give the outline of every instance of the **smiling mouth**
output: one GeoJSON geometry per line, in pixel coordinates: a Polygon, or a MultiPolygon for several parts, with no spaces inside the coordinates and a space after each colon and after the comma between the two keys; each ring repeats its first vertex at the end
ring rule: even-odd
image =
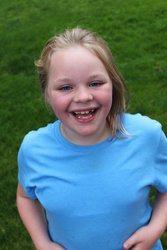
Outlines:
{"type": "Polygon", "coordinates": [[[76,111],[72,113],[76,119],[83,120],[89,120],[94,117],[95,113],[96,113],[97,109],[92,109],[90,110],[80,111],[76,111]]]}

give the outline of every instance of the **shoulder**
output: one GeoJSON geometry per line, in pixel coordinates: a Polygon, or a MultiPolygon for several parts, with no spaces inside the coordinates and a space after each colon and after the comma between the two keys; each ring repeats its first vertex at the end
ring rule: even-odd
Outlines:
{"type": "Polygon", "coordinates": [[[23,140],[24,143],[27,144],[35,142],[37,140],[45,138],[52,134],[54,132],[53,127],[54,127],[54,123],[50,124],[49,123],[46,127],[38,128],[40,129],[30,131],[28,134],[26,134],[23,140]]]}
{"type": "Polygon", "coordinates": [[[129,134],[136,138],[140,139],[143,143],[148,141],[151,143],[156,144],[158,143],[162,133],[162,128],[161,124],[157,121],[146,116],[144,116],[140,114],[124,114],[123,117],[123,123],[124,127],[129,134]]]}
{"type": "Polygon", "coordinates": [[[56,122],[48,124],[47,126],[39,128],[40,129],[30,131],[28,134],[26,134],[21,144],[20,150],[21,149],[27,152],[33,151],[38,149],[42,147],[40,146],[44,146],[47,144],[51,143],[54,139],[55,130],[58,125],[58,121],[56,121],[56,122]]]}
{"type": "Polygon", "coordinates": [[[157,121],[146,116],[144,116],[138,113],[139,114],[124,114],[123,117],[123,124],[125,128],[129,133],[133,133],[135,134],[140,131],[142,132],[143,130],[143,133],[146,132],[150,133],[161,130],[162,128],[161,124],[157,121]]]}

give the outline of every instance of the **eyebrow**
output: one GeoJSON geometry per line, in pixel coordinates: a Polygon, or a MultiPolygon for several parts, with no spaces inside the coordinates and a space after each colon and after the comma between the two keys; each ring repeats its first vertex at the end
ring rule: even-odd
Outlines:
{"type": "Polygon", "coordinates": [[[64,77],[60,78],[58,78],[53,81],[56,83],[60,83],[67,82],[71,82],[72,80],[72,79],[64,77]]]}
{"type": "MultiPolygon", "coordinates": [[[[102,79],[107,78],[102,74],[93,74],[88,77],[88,81],[95,80],[93,79],[100,78],[104,78],[102,79]]],[[[74,80],[72,78],[64,77],[60,78],[62,77],[55,79],[55,82],[60,82],[58,83],[65,82],[70,82],[74,80]]]]}
{"type": "Polygon", "coordinates": [[[101,78],[105,79],[103,78],[107,79],[106,78],[104,74],[94,74],[90,75],[89,79],[92,80],[93,80],[97,78],[101,78]]]}

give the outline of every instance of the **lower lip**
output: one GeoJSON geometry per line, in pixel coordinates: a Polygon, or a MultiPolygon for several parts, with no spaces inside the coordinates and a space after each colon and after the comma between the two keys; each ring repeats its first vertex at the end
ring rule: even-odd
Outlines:
{"type": "Polygon", "coordinates": [[[73,116],[77,122],[82,123],[88,123],[92,121],[92,119],[93,121],[96,115],[97,111],[97,110],[92,114],[93,115],[88,118],[83,119],[85,118],[79,118],[74,115],[73,116]]]}

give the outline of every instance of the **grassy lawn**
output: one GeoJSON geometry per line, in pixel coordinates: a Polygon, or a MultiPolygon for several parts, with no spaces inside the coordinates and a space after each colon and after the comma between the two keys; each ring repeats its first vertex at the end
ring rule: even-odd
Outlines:
{"type": "MultiPolygon", "coordinates": [[[[131,99],[129,111],[133,113],[139,112],[149,116],[160,121],[166,134],[167,134],[167,35],[167,7],[166,0],[98,0],[94,1],[88,0],[46,0],[17,0],[11,1],[8,0],[4,1],[0,1],[0,117],[0,139],[1,143],[0,148],[0,154],[1,158],[0,165],[0,245],[1,250],[30,250],[34,248],[30,239],[19,218],[16,207],[15,197],[17,182],[17,154],[19,147],[24,135],[29,131],[45,125],[50,122],[54,121],[54,116],[46,108],[41,99],[37,82],[37,77],[34,65],[34,60],[38,58],[42,48],[47,40],[56,33],[60,32],[67,28],[78,26],[91,29],[97,32],[108,42],[117,63],[129,87],[131,94],[131,99]]],[[[167,249],[167,232],[162,238],[164,249],[167,249]]]]}

